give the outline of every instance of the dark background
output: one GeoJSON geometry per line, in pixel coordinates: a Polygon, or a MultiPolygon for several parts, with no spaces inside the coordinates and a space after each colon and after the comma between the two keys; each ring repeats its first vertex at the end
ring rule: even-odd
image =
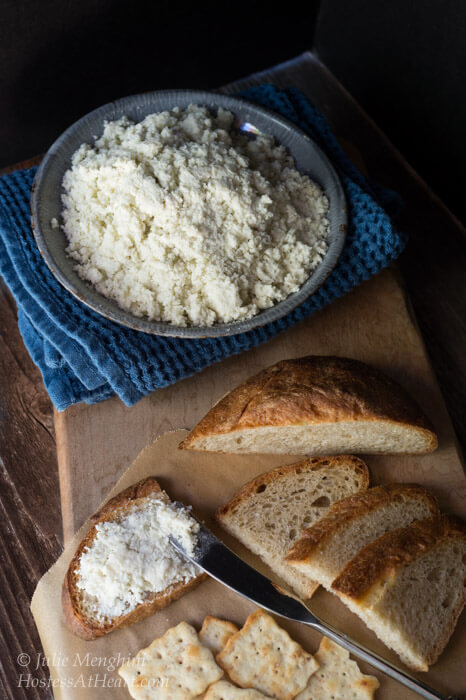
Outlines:
{"type": "Polygon", "coordinates": [[[0,0],[0,167],[45,151],[65,127],[94,107],[121,96],[147,90],[171,87],[213,88],[288,59],[313,48],[457,216],[466,221],[463,169],[466,161],[466,3],[462,0],[317,0],[276,4],[254,3],[191,3],[133,0],[0,0]]]}

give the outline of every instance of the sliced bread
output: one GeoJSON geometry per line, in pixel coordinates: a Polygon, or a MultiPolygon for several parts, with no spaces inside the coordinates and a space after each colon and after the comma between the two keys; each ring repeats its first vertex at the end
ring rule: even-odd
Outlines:
{"type": "Polygon", "coordinates": [[[369,483],[368,469],[363,461],[353,456],[337,456],[333,457],[307,459],[294,464],[276,468],[255,478],[240,489],[231,500],[217,511],[216,518],[223,527],[249,549],[256,554],[302,598],[310,598],[317,588],[317,584],[282,560],[289,548],[300,536],[304,528],[308,527],[325,514],[333,502],[351,494],[367,488],[369,483]]]}
{"type": "Polygon", "coordinates": [[[256,375],[229,393],[212,408],[179,446],[183,449],[189,449],[241,453],[268,453],[321,455],[348,453],[427,453],[437,448],[437,438],[428,421],[418,406],[398,384],[377,370],[359,361],[338,357],[311,356],[298,359],[284,360],[256,375]]]}
{"type": "Polygon", "coordinates": [[[159,529],[159,519],[165,526],[172,521],[176,524],[178,538],[197,526],[187,512],[175,508],[166,493],[162,491],[155,478],[149,477],[123,491],[104,505],[92,518],[94,524],[80,544],[69,566],[62,588],[62,604],[65,621],[74,633],[86,640],[95,639],[116,629],[139,621],[168,605],[199,584],[207,576],[177,553],[167,540],[165,530],[159,529]]]}
{"type": "Polygon", "coordinates": [[[384,533],[408,525],[415,520],[428,518],[440,514],[435,500],[424,487],[414,484],[389,484],[371,488],[366,491],[349,496],[333,504],[329,511],[311,527],[303,532],[300,539],[293,545],[285,559],[286,562],[300,572],[329,589],[333,581],[343,569],[346,564],[366,545],[384,533]]]}
{"type": "Polygon", "coordinates": [[[393,649],[407,666],[415,670],[424,671],[437,660],[450,638],[466,600],[465,590],[466,570],[466,524],[455,517],[444,515],[412,523],[410,526],[387,533],[368,545],[353,558],[333,583],[332,589],[376,634],[387,646],[393,649]]]}

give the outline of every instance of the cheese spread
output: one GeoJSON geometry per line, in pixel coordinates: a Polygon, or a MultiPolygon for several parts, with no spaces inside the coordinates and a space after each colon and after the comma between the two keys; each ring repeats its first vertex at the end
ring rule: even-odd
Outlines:
{"type": "Polygon", "coordinates": [[[76,585],[81,590],[86,608],[99,621],[109,620],[128,612],[144,601],[149,594],[160,592],[173,584],[191,579],[199,574],[197,567],[181,556],[170,543],[168,538],[170,534],[180,542],[187,554],[192,555],[196,545],[196,536],[199,526],[186,509],[181,509],[173,504],[154,498],[142,505],[136,506],[119,519],[96,524],[97,535],[81,556],[76,585]]]}
{"type": "Polygon", "coordinates": [[[266,135],[247,136],[234,127],[234,115],[220,108],[215,116],[202,106],[193,106],[149,115],[138,124],[125,118],[105,124],[102,136],[92,145],[83,144],[73,155],[71,166],[63,178],[62,228],[68,240],[67,253],[74,261],[77,274],[132,315],[183,326],[203,326],[249,318],[297,291],[322,259],[328,247],[328,201],[318,184],[297,170],[288,151],[266,135]]]}

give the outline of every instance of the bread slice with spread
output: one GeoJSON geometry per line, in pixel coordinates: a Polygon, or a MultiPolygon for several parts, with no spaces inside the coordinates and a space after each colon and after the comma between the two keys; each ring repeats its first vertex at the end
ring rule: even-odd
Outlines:
{"type": "Polygon", "coordinates": [[[415,484],[404,484],[394,483],[375,487],[349,496],[333,504],[329,511],[311,527],[305,530],[286,556],[285,561],[298,572],[316,581],[328,589],[347,563],[365,546],[386,532],[408,525],[413,521],[428,518],[439,514],[437,503],[431,494],[422,486],[415,484]]]}
{"type": "Polygon", "coordinates": [[[184,449],[239,453],[309,454],[315,456],[331,454],[366,453],[399,454],[432,452],[437,446],[437,438],[429,422],[413,399],[395,382],[374,368],[356,360],[340,357],[311,356],[298,359],[284,360],[262,371],[229,393],[212,408],[179,446],[184,449]]]}
{"type": "Polygon", "coordinates": [[[79,546],[70,564],[63,583],[62,604],[65,621],[75,634],[87,640],[94,639],[117,629],[139,621],[167,606],[198,585],[207,576],[181,556],[168,542],[168,535],[172,533],[190,549],[195,547],[195,533],[199,526],[186,509],[175,506],[153,477],[148,477],[123,491],[109,501],[92,517],[93,525],[79,546]]]}
{"type": "Polygon", "coordinates": [[[216,519],[224,528],[250,550],[256,554],[302,598],[310,598],[317,588],[317,584],[285,562],[284,558],[289,548],[300,536],[303,530],[311,525],[326,513],[334,501],[368,488],[369,482],[369,473],[364,461],[354,456],[343,456],[312,458],[289,465],[278,467],[257,477],[242,487],[227,504],[217,510],[216,519]]]}

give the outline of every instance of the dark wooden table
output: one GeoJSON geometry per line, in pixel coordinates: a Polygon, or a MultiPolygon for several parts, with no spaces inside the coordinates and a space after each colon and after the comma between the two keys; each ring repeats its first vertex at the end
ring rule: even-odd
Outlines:
{"type": "MultiPolygon", "coordinates": [[[[54,696],[48,685],[47,665],[43,665],[40,642],[29,608],[29,601],[39,578],[50,566],[61,552],[62,540],[59,488],[51,404],[43,386],[40,374],[26,352],[17,328],[15,304],[4,285],[0,282],[0,426],[0,485],[1,507],[0,532],[0,684],[5,698],[50,698],[54,696]]],[[[400,264],[416,316],[463,450],[466,445],[466,426],[463,420],[463,402],[466,386],[466,364],[463,360],[466,344],[466,284],[466,231],[332,75],[312,54],[306,53],[296,59],[236,83],[230,90],[263,81],[305,88],[329,120],[338,136],[353,144],[361,153],[371,177],[397,190],[405,200],[405,209],[399,224],[411,237],[400,264]]]]}

